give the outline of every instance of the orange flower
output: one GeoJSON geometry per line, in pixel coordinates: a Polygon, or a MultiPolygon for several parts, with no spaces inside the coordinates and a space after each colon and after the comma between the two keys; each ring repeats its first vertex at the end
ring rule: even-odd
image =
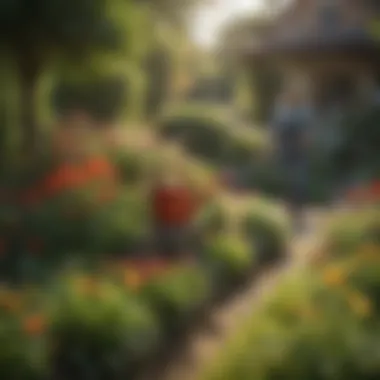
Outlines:
{"type": "Polygon", "coordinates": [[[43,315],[39,314],[34,314],[36,315],[31,315],[27,317],[23,320],[23,329],[26,334],[30,336],[36,336],[40,335],[45,331],[46,327],[46,319],[43,315]]]}
{"type": "Polygon", "coordinates": [[[104,176],[113,175],[114,173],[114,169],[113,167],[107,159],[102,157],[95,157],[87,162],[86,166],[86,170],[87,174],[91,175],[91,177],[98,176],[104,176]]]}
{"type": "Polygon", "coordinates": [[[142,283],[143,283],[143,279],[140,273],[135,269],[127,269],[124,274],[124,284],[129,288],[136,290],[141,287],[142,283]]]}
{"type": "Polygon", "coordinates": [[[323,274],[323,280],[326,285],[331,286],[339,286],[344,284],[346,277],[346,276],[345,272],[342,267],[336,266],[331,266],[326,268],[323,274]]]}

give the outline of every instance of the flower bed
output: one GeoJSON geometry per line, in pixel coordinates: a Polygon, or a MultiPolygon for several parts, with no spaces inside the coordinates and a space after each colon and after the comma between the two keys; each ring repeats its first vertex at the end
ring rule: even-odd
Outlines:
{"type": "MultiPolygon", "coordinates": [[[[0,222],[3,233],[0,242],[0,263],[2,279],[7,285],[0,293],[0,340],[4,348],[0,353],[0,375],[5,379],[81,379],[93,376],[95,372],[104,379],[129,378],[146,367],[147,363],[169,347],[193,327],[217,299],[239,289],[257,267],[258,245],[253,243],[258,236],[256,231],[242,229],[246,215],[255,215],[255,220],[260,226],[260,220],[272,234],[267,235],[272,239],[279,229],[265,215],[274,211],[258,200],[252,208],[240,207],[235,223],[235,213],[222,197],[214,197],[216,204],[201,211],[197,225],[200,237],[199,252],[194,252],[193,263],[169,262],[148,254],[144,259],[141,243],[149,240],[149,209],[142,186],[135,186],[146,173],[142,170],[133,171],[133,181],[120,180],[111,161],[99,156],[89,157],[75,164],[59,165],[53,162],[37,176],[32,175],[15,184],[8,192],[12,199],[4,198],[0,208],[0,222]],[[221,215],[219,205],[223,205],[221,215]]],[[[193,177],[192,187],[208,198],[211,183],[208,171],[201,171],[198,164],[188,165],[188,171],[200,174],[193,177]]],[[[128,166],[124,174],[128,178],[130,174],[128,166]]]]}
{"type": "Polygon", "coordinates": [[[314,379],[324,380],[335,379],[377,379],[380,375],[379,357],[380,267],[380,242],[358,232],[363,232],[363,224],[361,219],[356,218],[356,225],[351,219],[349,233],[355,232],[361,239],[355,239],[344,246],[346,254],[341,250],[338,255],[333,249],[339,246],[330,245],[320,266],[297,269],[288,274],[264,300],[259,309],[247,319],[234,338],[223,349],[216,361],[206,370],[202,379],[208,380],[289,379],[295,380],[314,379]]]}
{"type": "MultiPolygon", "coordinates": [[[[120,261],[110,258],[90,271],[83,269],[75,271],[69,267],[60,273],[56,270],[54,275],[49,276],[44,286],[38,285],[34,295],[29,282],[23,286],[5,290],[0,296],[0,301],[7,313],[7,317],[0,318],[0,326],[7,327],[10,320],[19,324],[2,341],[24,342],[15,359],[10,358],[5,350],[0,358],[0,370],[5,372],[4,378],[14,378],[23,367],[26,374],[20,374],[20,379],[44,379],[52,372],[64,379],[82,379],[95,371],[106,378],[124,378],[146,368],[147,363],[186,333],[212,304],[212,300],[227,289],[232,290],[249,276],[255,264],[255,257],[247,244],[237,236],[215,235],[206,246],[204,260],[193,264],[167,262],[159,259],[127,259],[120,261]],[[9,365],[7,360],[19,363],[16,367],[9,365]],[[33,296],[33,302],[27,300],[33,296]]],[[[35,264],[45,270],[43,262],[35,264]]]]}

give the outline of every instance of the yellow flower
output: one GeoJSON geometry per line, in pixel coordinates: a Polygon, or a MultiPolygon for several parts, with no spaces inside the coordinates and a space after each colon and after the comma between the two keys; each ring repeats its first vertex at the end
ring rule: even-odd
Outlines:
{"type": "Polygon", "coordinates": [[[371,300],[369,298],[362,294],[357,292],[351,292],[348,296],[348,301],[351,308],[354,312],[356,314],[360,317],[367,317],[372,314],[372,309],[373,309],[371,300]]]}
{"type": "Polygon", "coordinates": [[[124,274],[124,283],[127,287],[135,290],[139,288],[142,284],[142,277],[137,270],[127,269],[124,274]]]}
{"type": "Polygon", "coordinates": [[[328,266],[323,273],[323,280],[326,285],[331,286],[339,286],[343,285],[346,279],[346,275],[345,271],[342,267],[338,266],[328,266]]]}

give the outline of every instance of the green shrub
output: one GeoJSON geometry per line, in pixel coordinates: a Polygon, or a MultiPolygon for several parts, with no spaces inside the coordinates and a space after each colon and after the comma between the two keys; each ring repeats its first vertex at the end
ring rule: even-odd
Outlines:
{"type": "Polygon", "coordinates": [[[379,222],[379,210],[375,209],[371,210],[367,209],[347,211],[342,212],[332,217],[326,228],[324,241],[326,248],[335,257],[350,255],[355,252],[360,245],[377,241],[380,229],[379,222]]]}
{"type": "Polygon", "coordinates": [[[208,278],[202,269],[195,266],[196,267],[181,267],[175,268],[170,272],[153,280],[144,287],[142,291],[142,297],[158,312],[164,328],[167,333],[170,333],[177,328],[190,321],[194,315],[208,300],[210,296],[210,286],[208,278]]]}
{"type": "Polygon", "coordinates": [[[277,197],[285,196],[286,192],[286,187],[285,182],[284,173],[280,171],[278,167],[273,160],[269,157],[270,158],[257,160],[253,162],[246,168],[245,173],[245,183],[248,188],[265,193],[265,194],[277,197]]]}
{"type": "Polygon", "coordinates": [[[194,111],[189,109],[170,112],[162,117],[159,127],[159,131],[164,137],[178,139],[193,153],[205,158],[215,160],[220,160],[225,156],[227,148],[226,123],[216,112],[194,111]]]}
{"type": "Polygon", "coordinates": [[[78,110],[85,111],[97,120],[108,122],[114,120],[119,116],[126,101],[127,91],[127,84],[124,77],[121,74],[120,76],[98,77],[96,78],[76,80],[63,79],[57,84],[53,94],[53,100],[52,98],[53,107],[56,113],[62,115],[78,110]]]}
{"type": "Polygon", "coordinates": [[[377,320],[380,314],[380,282],[379,278],[380,270],[380,244],[378,243],[365,243],[360,246],[359,247],[354,255],[341,264],[343,271],[344,279],[351,288],[355,289],[366,298],[366,302],[363,306],[367,308],[367,311],[375,322],[377,320]],[[346,263],[346,269],[344,266],[346,263]]]}
{"type": "Polygon", "coordinates": [[[59,371],[67,378],[83,378],[90,375],[94,371],[108,378],[115,378],[116,373],[119,377],[136,362],[143,359],[154,350],[158,342],[158,331],[155,319],[148,308],[132,295],[127,295],[119,288],[104,280],[83,276],[74,276],[66,279],[55,288],[51,302],[51,321],[50,338],[57,348],[54,353],[54,363],[59,371]]]}
{"type": "Polygon", "coordinates": [[[99,209],[98,211],[89,222],[89,237],[87,251],[97,252],[105,254],[114,253],[132,253],[139,248],[140,244],[148,238],[149,228],[149,212],[148,205],[143,195],[135,191],[125,191],[115,201],[105,207],[99,209]]]}
{"type": "Polygon", "coordinates": [[[205,238],[210,235],[219,234],[228,230],[229,220],[230,215],[226,209],[220,201],[214,201],[207,205],[202,211],[197,221],[197,227],[201,232],[203,237],[205,238]]]}
{"type": "Polygon", "coordinates": [[[45,314],[41,310],[41,300],[33,294],[33,290],[29,288],[27,292],[23,289],[13,290],[3,285],[0,292],[0,340],[1,344],[0,355],[0,376],[5,379],[36,380],[42,380],[47,378],[49,369],[48,364],[47,323],[45,314]]]}
{"type": "Polygon", "coordinates": [[[255,252],[253,252],[248,244],[238,236],[222,233],[206,241],[203,253],[205,262],[215,280],[217,285],[228,286],[230,282],[233,282],[241,280],[249,273],[255,261],[255,252]]]}
{"type": "Polygon", "coordinates": [[[48,371],[47,358],[47,347],[45,339],[45,333],[41,336],[29,336],[24,332],[19,318],[9,318],[2,317],[0,320],[1,331],[0,336],[1,347],[0,352],[0,376],[5,379],[36,380],[41,380],[47,378],[48,371]]]}
{"type": "Polygon", "coordinates": [[[260,260],[264,260],[279,257],[284,254],[287,248],[289,225],[289,221],[284,212],[276,205],[266,201],[261,200],[252,202],[252,204],[248,206],[246,216],[243,221],[243,229],[246,237],[256,248],[260,256],[260,260]]]}
{"type": "Polygon", "coordinates": [[[8,330],[7,333],[3,332],[0,338],[3,345],[0,355],[0,375],[4,378],[26,380],[41,380],[46,378],[47,370],[41,367],[39,355],[40,357],[46,353],[41,353],[40,347],[38,347],[38,342],[26,339],[18,332],[8,324],[2,324],[2,326],[8,330]],[[15,346],[17,343],[18,347],[15,346]]]}
{"type": "Polygon", "coordinates": [[[73,191],[65,191],[58,197],[45,201],[37,207],[26,212],[22,209],[18,220],[12,221],[14,210],[4,211],[3,216],[3,223],[8,225],[7,236],[2,236],[9,245],[7,254],[0,263],[2,273],[6,278],[10,276],[26,281],[47,280],[52,277],[66,262],[74,257],[83,260],[92,266],[96,266],[100,259],[106,255],[121,254],[132,254],[137,252],[143,242],[147,241],[149,230],[149,212],[147,203],[143,196],[136,191],[120,189],[113,199],[109,199],[104,203],[96,198],[97,188],[91,186],[83,193],[77,193],[73,191]],[[13,231],[17,227],[17,235],[13,231]]]}
{"type": "Polygon", "coordinates": [[[254,164],[259,160],[260,160],[268,154],[270,149],[268,136],[263,130],[247,128],[237,128],[231,130],[230,137],[231,142],[230,143],[231,147],[229,152],[228,161],[235,165],[243,167],[254,164]]]}
{"type": "MultiPolygon", "coordinates": [[[[349,295],[344,291],[330,288],[324,285],[317,274],[303,268],[301,272],[293,273],[284,281],[280,282],[258,310],[256,309],[241,327],[239,331],[221,354],[203,379],[212,380],[222,380],[235,379],[244,380],[253,379],[274,380],[279,378],[296,380],[311,379],[347,379],[353,374],[355,379],[370,379],[378,373],[378,365],[374,359],[374,355],[369,354],[367,363],[365,363],[365,350],[371,349],[373,342],[369,337],[368,331],[350,308],[349,295]]],[[[373,331],[378,338],[378,330],[373,331]]]]}
{"type": "Polygon", "coordinates": [[[110,157],[116,168],[122,182],[126,184],[133,184],[138,183],[147,178],[149,166],[149,160],[146,154],[132,150],[126,149],[121,150],[110,152],[110,157]]]}
{"type": "Polygon", "coordinates": [[[251,161],[260,156],[266,151],[267,145],[267,141],[265,133],[240,127],[232,118],[224,108],[212,107],[189,106],[172,110],[163,116],[159,124],[159,131],[164,137],[177,139],[182,142],[189,151],[216,164],[231,165],[241,165],[251,161]]]}

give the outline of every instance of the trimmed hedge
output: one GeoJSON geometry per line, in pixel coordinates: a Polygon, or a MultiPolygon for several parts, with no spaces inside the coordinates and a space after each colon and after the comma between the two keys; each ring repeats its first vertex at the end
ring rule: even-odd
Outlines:
{"type": "Polygon", "coordinates": [[[127,84],[123,76],[111,77],[99,78],[86,81],[71,82],[62,80],[55,88],[52,98],[53,108],[58,115],[65,115],[77,110],[84,111],[91,115],[95,120],[107,122],[115,120],[121,113],[127,97],[127,84]]]}
{"type": "Polygon", "coordinates": [[[279,209],[277,206],[267,201],[259,200],[261,201],[254,201],[249,205],[247,207],[242,227],[246,237],[256,248],[260,256],[258,260],[262,263],[271,262],[283,258],[287,251],[289,234],[289,221],[284,210],[279,209]]]}
{"type": "Polygon", "coordinates": [[[264,133],[258,130],[252,130],[240,127],[232,118],[226,109],[221,107],[201,107],[195,105],[171,110],[162,116],[158,127],[161,135],[167,138],[178,140],[192,153],[219,165],[240,165],[251,161],[264,154],[268,146],[267,138],[264,133]]]}
{"type": "Polygon", "coordinates": [[[239,236],[228,234],[221,234],[209,238],[204,244],[202,258],[214,282],[213,285],[217,294],[223,295],[233,289],[235,285],[241,285],[247,277],[252,274],[252,268],[256,268],[256,254],[249,244],[239,236]]]}

